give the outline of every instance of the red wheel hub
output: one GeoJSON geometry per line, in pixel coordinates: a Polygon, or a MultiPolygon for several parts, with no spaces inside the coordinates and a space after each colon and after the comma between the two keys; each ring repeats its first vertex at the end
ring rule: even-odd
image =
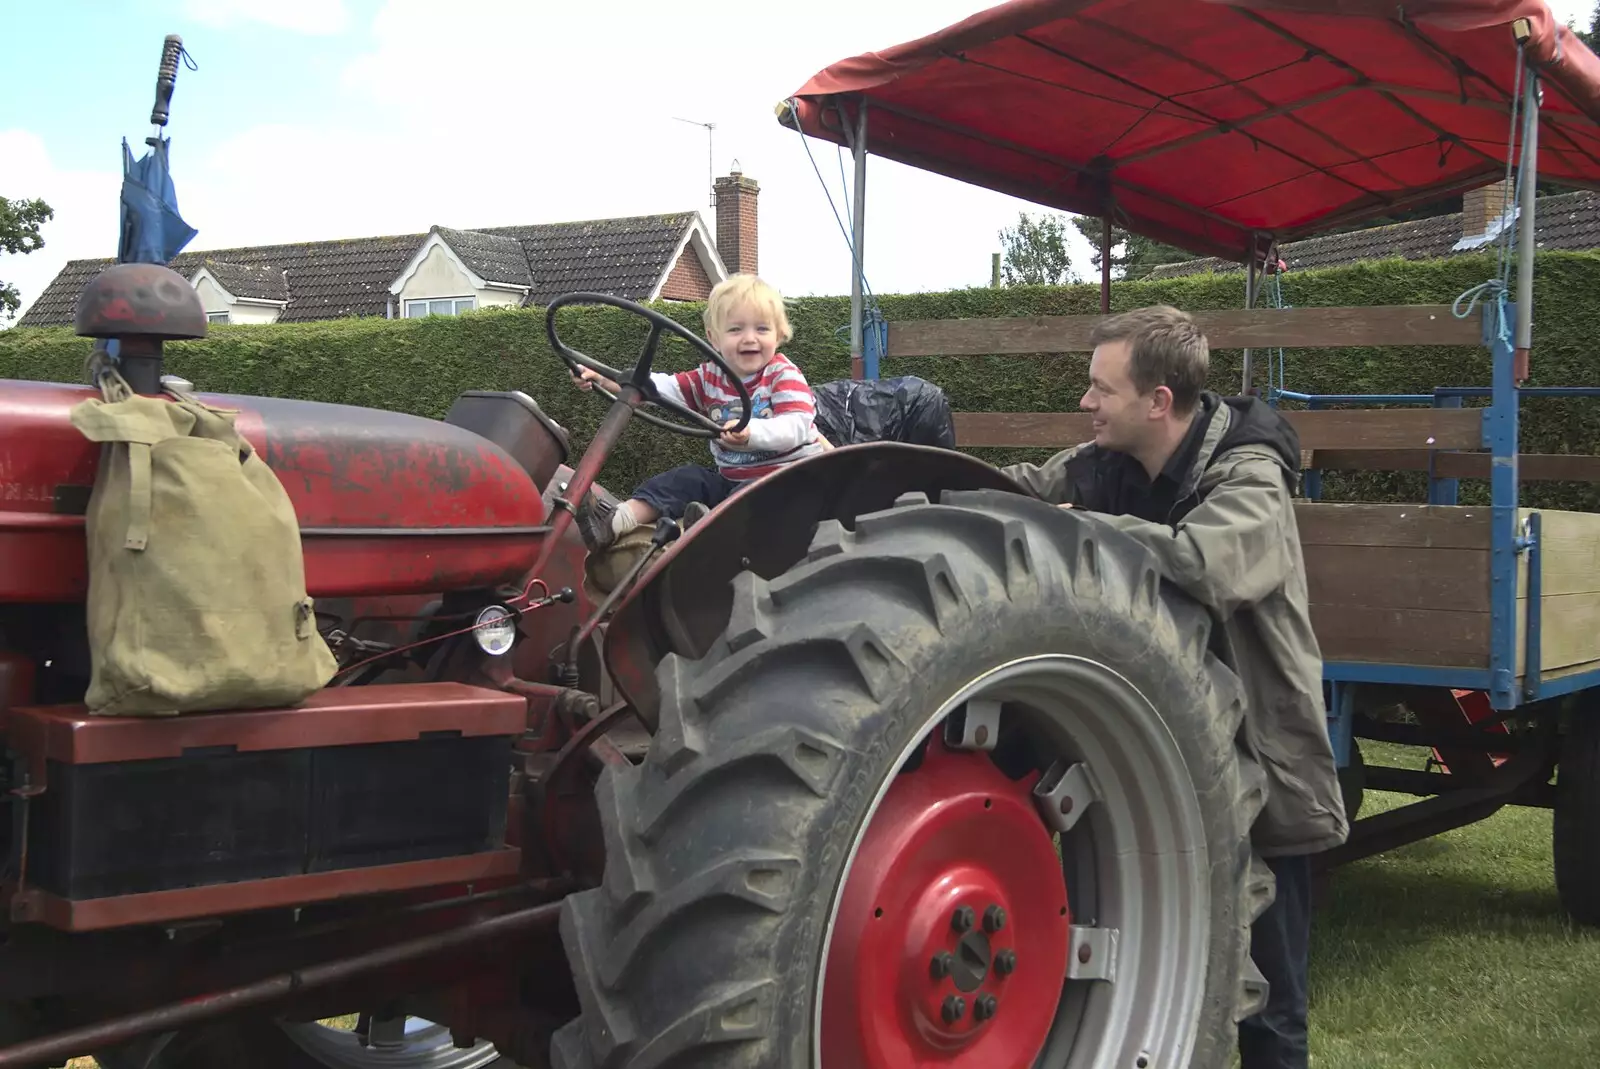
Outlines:
{"type": "Polygon", "coordinates": [[[1012,782],[983,752],[951,751],[936,731],[917,770],[898,775],[866,831],[842,894],[828,959],[822,1021],[822,1069],[906,1069],[963,1066],[986,1069],[1029,1069],[1044,1044],[1057,1010],[1066,973],[1070,921],[1063,872],[1051,838],[1030,797],[1037,773],[1012,782]]]}

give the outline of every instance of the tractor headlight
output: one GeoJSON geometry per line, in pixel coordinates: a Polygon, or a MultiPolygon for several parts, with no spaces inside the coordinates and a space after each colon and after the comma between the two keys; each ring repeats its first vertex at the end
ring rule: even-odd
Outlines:
{"type": "Polygon", "coordinates": [[[492,656],[501,656],[512,648],[515,638],[515,616],[503,606],[491,605],[482,610],[478,615],[473,632],[474,638],[482,651],[492,656]]]}

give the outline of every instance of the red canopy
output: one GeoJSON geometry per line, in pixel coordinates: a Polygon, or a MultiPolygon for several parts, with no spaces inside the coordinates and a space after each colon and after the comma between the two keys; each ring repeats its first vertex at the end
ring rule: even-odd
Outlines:
{"type": "Polygon", "coordinates": [[[814,136],[848,145],[844,127],[866,99],[869,152],[1076,214],[1103,216],[1108,197],[1119,226],[1199,253],[1245,260],[1254,232],[1287,241],[1480,186],[1504,174],[1516,63],[1513,20],[1529,20],[1528,58],[1544,84],[1538,162],[1541,178],[1600,189],[1600,60],[1538,0],[1332,0],[1011,0],[925,38],[835,63],[812,78],[780,112],[781,120],[814,136]]]}

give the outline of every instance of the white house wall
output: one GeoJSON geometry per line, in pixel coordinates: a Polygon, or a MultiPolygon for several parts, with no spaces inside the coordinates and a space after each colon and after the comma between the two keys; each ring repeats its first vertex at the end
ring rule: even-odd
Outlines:
{"type": "Polygon", "coordinates": [[[229,295],[222,291],[208,275],[202,275],[196,281],[195,288],[204,308],[207,313],[233,312],[233,307],[229,295]]]}
{"type": "Polygon", "coordinates": [[[503,290],[477,288],[452,255],[442,245],[434,244],[403,287],[396,301],[395,312],[397,317],[404,315],[405,302],[409,300],[475,296],[477,307],[518,305],[522,298],[522,293],[503,290]]]}
{"type": "Polygon", "coordinates": [[[235,324],[269,324],[275,322],[281,313],[277,307],[245,304],[235,304],[228,308],[230,317],[229,322],[235,324]]]}
{"type": "Polygon", "coordinates": [[[430,298],[467,296],[476,292],[472,283],[443,246],[435,245],[428,253],[408,280],[400,293],[400,301],[430,298]]]}
{"type": "Polygon", "coordinates": [[[234,303],[230,294],[223,290],[209,274],[201,274],[195,279],[194,287],[207,314],[227,312],[229,324],[268,324],[276,322],[282,312],[280,308],[270,305],[234,303]]]}

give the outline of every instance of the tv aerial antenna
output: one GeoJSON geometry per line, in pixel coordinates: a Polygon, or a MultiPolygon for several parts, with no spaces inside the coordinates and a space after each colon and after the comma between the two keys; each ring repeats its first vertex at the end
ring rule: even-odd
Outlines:
{"type": "Polygon", "coordinates": [[[714,174],[714,131],[716,124],[678,117],[674,117],[675,120],[702,127],[708,132],[708,170],[707,185],[710,207],[714,210],[716,205],[714,174]]]}

